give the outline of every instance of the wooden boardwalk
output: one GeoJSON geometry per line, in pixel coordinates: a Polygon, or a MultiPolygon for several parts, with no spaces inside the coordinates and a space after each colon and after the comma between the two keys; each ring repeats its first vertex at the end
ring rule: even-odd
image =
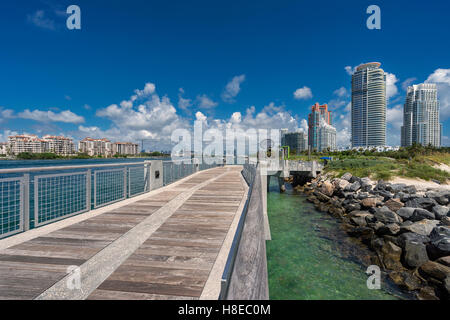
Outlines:
{"type": "Polygon", "coordinates": [[[0,299],[63,299],[77,297],[92,299],[200,299],[227,236],[234,232],[230,228],[240,215],[246,192],[246,186],[240,174],[242,167],[230,166],[200,172],[181,181],[141,197],[137,201],[48,233],[0,251],[0,299]],[[82,293],[72,294],[66,284],[69,266],[81,266],[82,293]],[[139,243],[128,255],[119,248],[124,239],[132,239],[129,244],[139,243]],[[148,238],[134,241],[134,237],[142,237],[142,229],[149,233],[148,238]],[[154,231],[148,231],[145,224],[151,226],[152,220],[157,223],[154,231]],[[105,266],[104,271],[92,266],[105,266]],[[117,265],[112,271],[110,265],[117,265]]]}

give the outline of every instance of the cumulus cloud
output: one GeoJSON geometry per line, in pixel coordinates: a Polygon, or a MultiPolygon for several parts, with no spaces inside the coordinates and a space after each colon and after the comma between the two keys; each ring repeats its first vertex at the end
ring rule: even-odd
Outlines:
{"type": "Polygon", "coordinates": [[[293,94],[295,99],[299,100],[302,99],[309,99],[313,97],[312,92],[310,88],[306,86],[302,87],[304,88],[300,88],[296,90],[293,94]]]}
{"type": "Polygon", "coordinates": [[[27,21],[35,26],[43,29],[52,30],[56,30],[56,24],[54,20],[50,18],[48,18],[45,11],[43,10],[38,10],[32,14],[27,15],[27,21]]]}
{"type": "Polygon", "coordinates": [[[229,82],[228,82],[222,94],[222,98],[224,102],[231,103],[235,102],[235,98],[239,93],[241,89],[240,87],[241,85],[245,80],[245,75],[238,75],[240,76],[236,76],[229,82]]]}
{"type": "Polygon", "coordinates": [[[219,103],[215,102],[206,95],[204,94],[202,95],[200,95],[196,97],[198,107],[204,109],[211,109],[217,106],[218,104],[219,103]]]}
{"type": "Polygon", "coordinates": [[[412,83],[418,79],[413,77],[411,78],[409,78],[402,82],[402,89],[405,91],[407,91],[407,89],[410,85],[414,84],[412,83]]]}
{"type": "Polygon", "coordinates": [[[187,99],[183,97],[184,92],[185,93],[183,88],[181,88],[179,89],[178,100],[178,108],[185,111],[188,111],[189,107],[193,104],[192,103],[191,99],[187,99]]]}
{"type": "Polygon", "coordinates": [[[399,81],[395,74],[390,73],[386,73],[386,96],[387,100],[388,100],[396,95],[397,95],[398,91],[396,84],[399,81]]]}
{"type": "Polygon", "coordinates": [[[339,97],[348,97],[349,95],[348,90],[344,87],[342,87],[334,91],[334,94],[338,96],[339,97]]]}
{"type": "Polygon", "coordinates": [[[396,130],[400,130],[402,125],[403,125],[403,105],[398,104],[391,108],[387,108],[387,112],[386,116],[388,125],[392,125],[396,130]]]}
{"type": "Polygon", "coordinates": [[[356,71],[357,66],[353,67],[351,66],[347,66],[344,68],[348,75],[353,75],[356,71]]]}
{"type": "Polygon", "coordinates": [[[427,78],[426,83],[436,83],[438,92],[438,96],[440,103],[440,110],[441,120],[443,121],[450,118],[450,69],[437,69],[427,78]]]}
{"type": "Polygon", "coordinates": [[[31,111],[27,109],[22,112],[20,112],[17,116],[20,118],[33,120],[41,122],[57,122],[70,123],[77,124],[82,123],[85,121],[83,117],[76,114],[69,110],[59,112],[47,111],[38,110],[38,109],[31,111]]]}

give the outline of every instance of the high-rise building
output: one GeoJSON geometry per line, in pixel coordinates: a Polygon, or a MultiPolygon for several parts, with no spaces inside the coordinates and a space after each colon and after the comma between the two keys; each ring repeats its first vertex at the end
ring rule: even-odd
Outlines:
{"type": "Polygon", "coordinates": [[[87,137],[79,142],[79,152],[88,154],[90,156],[99,156],[110,157],[112,154],[112,144],[109,140],[105,138],[101,139],[95,139],[87,137]]]}
{"type": "Polygon", "coordinates": [[[356,71],[352,76],[352,108],[351,112],[352,124],[352,147],[374,147],[386,145],[386,76],[385,72],[380,68],[381,64],[376,62],[361,65],[357,67],[356,71]]]}
{"type": "Polygon", "coordinates": [[[47,135],[43,137],[43,139],[47,144],[47,151],[50,152],[61,155],[71,155],[75,153],[75,147],[72,139],[62,136],[55,136],[47,135]]]}
{"type": "Polygon", "coordinates": [[[336,129],[325,121],[324,119],[321,119],[321,122],[319,126],[318,133],[318,145],[317,150],[322,152],[323,151],[332,151],[336,149],[336,129]]]}
{"type": "Polygon", "coordinates": [[[139,153],[138,148],[139,148],[138,144],[136,144],[129,142],[114,142],[112,146],[112,151],[113,155],[136,155],[139,153]]]}
{"type": "Polygon", "coordinates": [[[440,104],[438,100],[436,84],[427,83],[408,87],[407,92],[406,101],[404,107],[404,112],[403,125],[401,129],[401,146],[405,147],[410,146],[415,143],[420,144],[425,146],[430,145],[437,147],[441,147],[441,141],[442,125],[440,122],[439,114],[440,104]]]}
{"type": "Polygon", "coordinates": [[[293,153],[295,150],[296,155],[303,151],[307,150],[308,146],[307,135],[306,133],[302,131],[298,131],[298,132],[287,133],[283,134],[282,139],[282,146],[289,146],[290,150],[293,153]]]}
{"type": "Polygon", "coordinates": [[[319,150],[319,140],[320,128],[322,121],[329,125],[332,125],[331,111],[328,111],[328,104],[320,105],[317,103],[311,107],[311,112],[308,116],[308,143],[311,150],[319,150]]]}

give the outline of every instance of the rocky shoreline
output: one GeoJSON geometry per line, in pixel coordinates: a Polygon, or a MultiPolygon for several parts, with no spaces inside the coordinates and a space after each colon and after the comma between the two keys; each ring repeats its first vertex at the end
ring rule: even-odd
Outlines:
{"type": "Polygon", "coordinates": [[[377,265],[388,274],[389,278],[401,288],[414,294],[416,298],[421,300],[450,299],[450,190],[418,190],[413,186],[408,186],[404,184],[393,184],[382,181],[373,181],[368,178],[360,178],[347,173],[340,178],[331,178],[327,175],[321,175],[302,186],[297,186],[296,189],[308,195],[308,201],[312,202],[318,210],[328,213],[341,221],[342,226],[349,236],[357,238],[374,252],[372,263],[377,265]]]}

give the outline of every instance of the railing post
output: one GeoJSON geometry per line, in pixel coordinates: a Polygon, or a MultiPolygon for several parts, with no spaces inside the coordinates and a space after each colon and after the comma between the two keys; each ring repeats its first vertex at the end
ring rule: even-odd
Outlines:
{"type": "MultiPolygon", "coordinates": [[[[145,169],[146,179],[147,191],[150,192],[151,190],[150,186],[151,180],[151,162],[149,161],[144,161],[145,165],[146,171],[145,169]]],[[[162,172],[160,174],[160,178],[163,179],[164,179],[162,175],[164,174],[162,169],[162,172]]]]}
{"type": "Polygon", "coordinates": [[[24,174],[23,177],[23,225],[23,229],[24,231],[28,231],[30,227],[30,175],[28,174],[24,174]]]}
{"type": "Polygon", "coordinates": [[[92,170],[90,169],[88,169],[86,175],[87,173],[86,180],[86,207],[87,211],[90,211],[92,206],[91,205],[91,195],[92,187],[91,182],[92,170]]]}
{"type": "Polygon", "coordinates": [[[127,177],[128,167],[125,167],[123,170],[123,176],[124,174],[123,181],[123,196],[125,200],[127,197],[127,177]]]}

